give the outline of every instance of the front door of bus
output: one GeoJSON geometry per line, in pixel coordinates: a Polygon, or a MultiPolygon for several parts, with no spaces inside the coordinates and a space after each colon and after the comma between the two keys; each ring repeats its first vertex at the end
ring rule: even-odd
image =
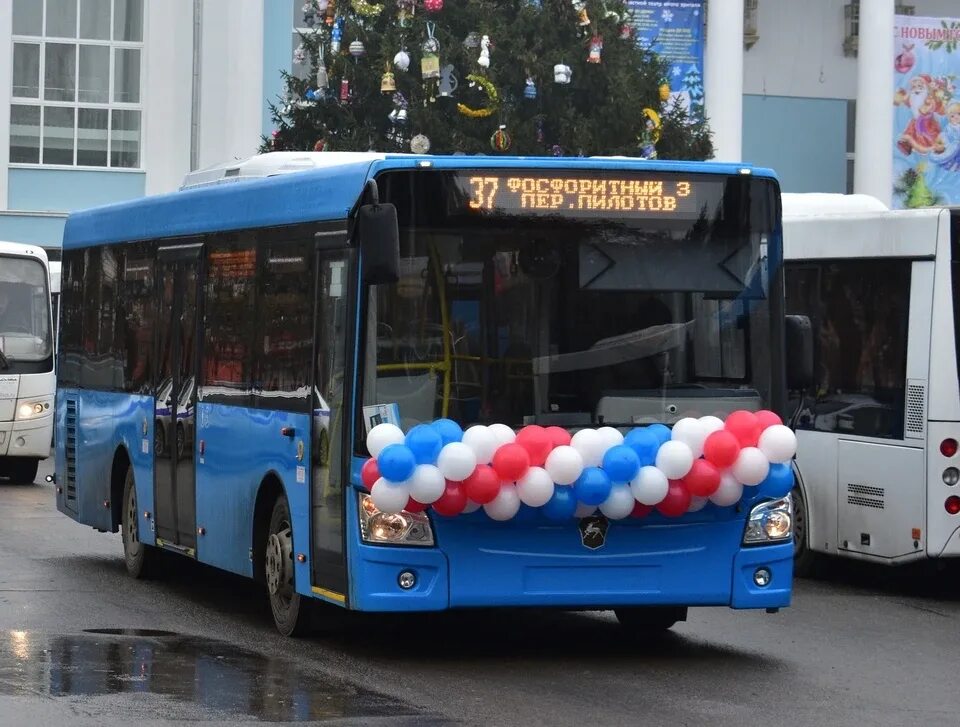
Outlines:
{"type": "Polygon", "coordinates": [[[159,249],[160,308],[156,335],[159,355],[159,368],[155,402],[155,519],[157,540],[194,555],[196,546],[196,519],[194,443],[198,344],[198,274],[201,244],[159,249]]]}

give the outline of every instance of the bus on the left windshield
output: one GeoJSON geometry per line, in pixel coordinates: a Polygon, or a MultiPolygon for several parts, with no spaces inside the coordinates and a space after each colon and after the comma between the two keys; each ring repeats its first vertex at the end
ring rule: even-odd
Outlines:
{"type": "Polygon", "coordinates": [[[49,457],[53,426],[53,406],[55,387],[51,304],[48,259],[41,247],[0,241],[0,480],[6,479],[15,483],[30,484],[35,480],[40,460],[49,457]]]}

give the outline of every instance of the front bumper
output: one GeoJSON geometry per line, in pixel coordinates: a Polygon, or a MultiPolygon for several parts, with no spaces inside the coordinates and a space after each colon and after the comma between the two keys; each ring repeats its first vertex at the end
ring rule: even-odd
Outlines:
{"type": "Polygon", "coordinates": [[[53,426],[53,415],[48,415],[34,420],[20,421],[0,421],[0,456],[20,457],[44,459],[50,456],[53,426]]]}

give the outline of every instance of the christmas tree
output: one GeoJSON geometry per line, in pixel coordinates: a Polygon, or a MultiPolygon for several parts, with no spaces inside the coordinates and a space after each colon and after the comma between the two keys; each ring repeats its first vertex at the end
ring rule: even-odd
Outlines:
{"type": "Polygon", "coordinates": [[[444,5],[444,0],[394,0],[380,5],[364,0],[308,0],[303,8],[305,28],[296,56],[311,71],[302,78],[284,72],[286,96],[270,106],[276,130],[264,139],[261,150],[413,151],[443,154],[598,155],[656,156],[673,159],[705,159],[713,153],[707,125],[668,101],[664,61],[636,44],[622,0],[468,0],[444,5]]]}

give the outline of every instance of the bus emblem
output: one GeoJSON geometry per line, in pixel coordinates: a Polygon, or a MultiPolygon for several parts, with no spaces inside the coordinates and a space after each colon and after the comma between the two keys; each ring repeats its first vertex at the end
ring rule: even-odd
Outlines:
{"type": "Polygon", "coordinates": [[[606,517],[600,516],[591,516],[579,520],[579,528],[582,544],[589,549],[598,549],[605,544],[605,539],[609,523],[606,517]]]}

